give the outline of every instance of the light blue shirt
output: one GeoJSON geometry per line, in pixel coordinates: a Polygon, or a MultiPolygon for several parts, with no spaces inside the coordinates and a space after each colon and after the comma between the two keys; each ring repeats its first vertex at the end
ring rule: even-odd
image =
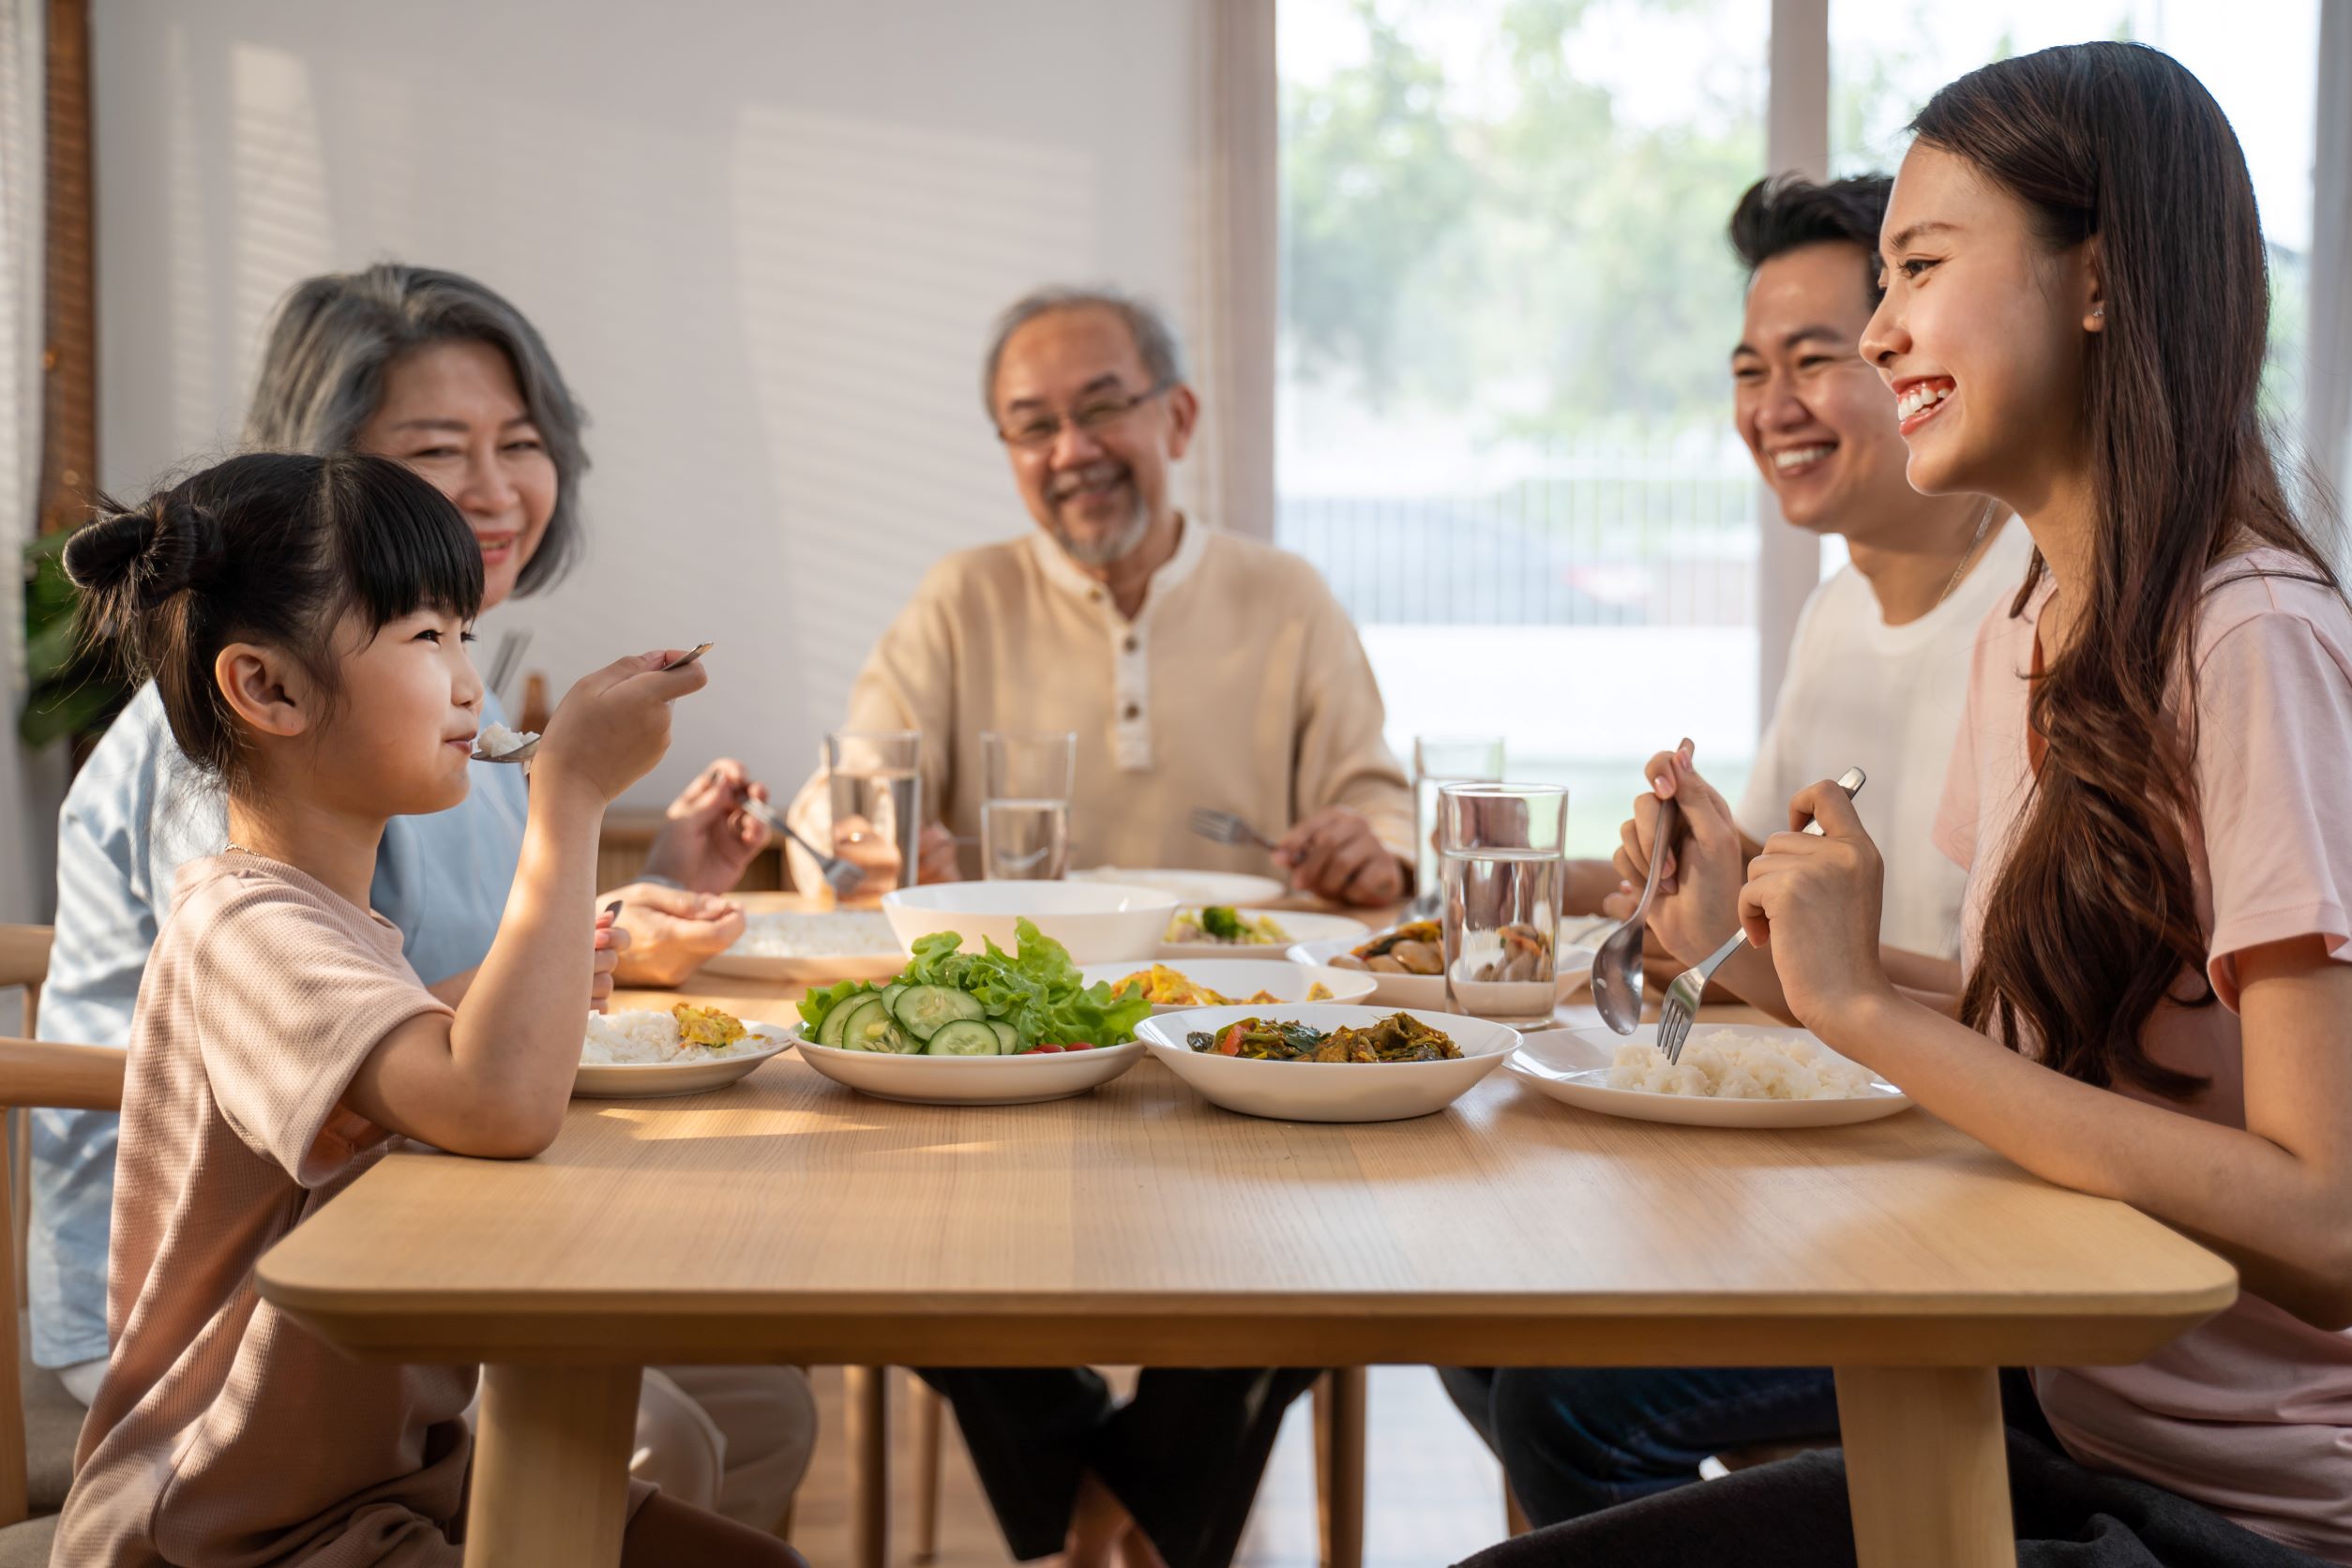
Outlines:
{"type": "MultiPolygon", "coordinates": [[[[143,969],[165,918],[179,866],[226,848],[226,801],[176,747],[155,686],[140,689],[77,776],[61,810],[55,939],[38,1016],[39,1038],[127,1047],[143,969]]],[[[477,762],[467,801],[447,812],[387,822],[371,891],[372,906],[401,929],[405,957],[428,985],[478,966],[493,941],[519,860],[528,801],[521,768],[477,762]]],[[[27,1273],[36,1363],[62,1367],[107,1355],[106,1277],[118,1118],[110,1112],[41,1109],[33,1116],[33,1201],[27,1273]]],[[[494,698],[485,695],[485,723],[505,718],[494,698]]]]}

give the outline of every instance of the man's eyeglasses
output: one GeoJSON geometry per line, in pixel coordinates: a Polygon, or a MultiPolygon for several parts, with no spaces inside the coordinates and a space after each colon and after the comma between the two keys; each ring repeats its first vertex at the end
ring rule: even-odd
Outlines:
{"type": "Polygon", "coordinates": [[[1109,393],[1090,397],[1065,416],[1041,412],[1022,415],[1014,425],[999,429],[1000,439],[1014,448],[1033,452],[1048,448],[1057,440],[1066,423],[1090,435],[1107,430],[1144,403],[1168,392],[1175,383],[1163,380],[1139,394],[1109,393]]]}

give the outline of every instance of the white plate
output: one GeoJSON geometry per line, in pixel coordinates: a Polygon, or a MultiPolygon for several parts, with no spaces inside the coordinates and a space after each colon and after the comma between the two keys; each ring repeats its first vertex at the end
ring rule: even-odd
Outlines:
{"type": "Polygon", "coordinates": [[[800,1039],[801,1059],[821,1075],[876,1098],[924,1105],[1013,1105],[1055,1100],[1087,1093],[1118,1078],[1143,1058],[1140,1042],[1074,1052],[990,1057],[939,1057],[845,1050],[800,1039]]]}
{"type": "Polygon", "coordinates": [[[748,914],[746,936],[733,946],[703,963],[701,972],[716,976],[827,984],[846,979],[881,980],[896,976],[908,960],[891,929],[887,917],[875,911],[841,911],[826,912],[774,911],[748,914]],[[782,956],[753,951],[750,944],[762,936],[789,942],[796,931],[810,930],[820,924],[844,921],[870,924],[877,939],[870,952],[844,955],[782,956]]]}
{"type": "Polygon", "coordinates": [[[929,884],[889,892],[881,902],[893,930],[910,953],[919,937],[944,931],[957,932],[967,952],[981,952],[985,937],[1009,954],[1017,948],[1017,920],[1028,917],[1046,935],[1063,944],[1077,964],[1148,959],[1181,900],[1162,890],[1103,882],[971,882],[929,884]]]}
{"type": "Polygon", "coordinates": [[[792,1045],[797,1032],[746,1019],[746,1031],[762,1041],[760,1048],[686,1063],[580,1064],[577,1069],[572,1093],[575,1097],[606,1098],[669,1097],[704,1093],[735,1082],[792,1045]]]}
{"type": "Polygon", "coordinates": [[[1248,1017],[1304,1023],[1323,1030],[1371,1024],[1397,1010],[1317,1003],[1287,1006],[1234,1006],[1181,1011],[1147,1019],[1137,1030],[1152,1053],[1206,1099],[1229,1110],[1278,1120],[1322,1123],[1381,1122],[1428,1115],[1444,1108],[1494,1069],[1520,1043],[1520,1033],[1507,1026],[1449,1014],[1409,1009],[1417,1019],[1450,1035],[1464,1054],[1460,1060],[1429,1063],[1332,1063],[1256,1061],[1192,1051],[1185,1039],[1191,1032],[1214,1032],[1248,1017]]]}
{"type": "Polygon", "coordinates": [[[1070,880],[1149,887],[1171,893],[1185,905],[1255,905],[1280,899],[1288,890],[1282,882],[1272,877],[1177,868],[1131,869],[1113,867],[1101,867],[1070,873],[1070,880]]]}
{"type": "MultiPolygon", "coordinates": [[[[1241,908],[1236,912],[1248,917],[1269,916],[1290,937],[1290,943],[1339,942],[1343,951],[1364,941],[1372,933],[1363,922],[1342,916],[1278,909],[1241,908]]],[[[1179,966],[1187,961],[1248,959],[1254,961],[1283,959],[1288,944],[1280,942],[1256,945],[1213,942],[1161,942],[1156,952],[1156,960],[1179,966]]],[[[1188,909],[1199,907],[1188,901],[1181,907],[1188,909]]]]}
{"type": "MultiPolygon", "coordinates": [[[[1844,1125],[1885,1118],[1906,1110],[1912,1102],[1892,1085],[1877,1079],[1869,1094],[1847,1099],[1792,1101],[1713,1098],[1611,1088],[1606,1081],[1616,1047],[1626,1039],[1651,1046],[1657,1030],[1652,1023],[1621,1037],[1604,1030],[1552,1031],[1530,1037],[1511,1057],[1510,1069],[1522,1082],[1565,1104],[1627,1118],[1696,1126],[1795,1128],[1844,1125]]],[[[1803,1030],[1698,1024],[1693,1027],[1691,1040],[1699,1041],[1711,1032],[1736,1027],[1744,1034],[1819,1042],[1803,1030]]]]}
{"type": "MultiPolygon", "coordinates": [[[[1342,969],[1338,972],[1357,974],[1376,982],[1367,1004],[1391,1008],[1442,1009],[1451,1004],[1443,976],[1401,974],[1342,969]]],[[[1557,996],[1563,1002],[1587,986],[1598,947],[1561,943],[1556,953],[1557,996]]],[[[1296,942],[1284,955],[1295,965],[1315,968],[1330,967],[1333,960],[1363,943],[1363,937],[1296,942]]]]}
{"type": "MultiPolygon", "coordinates": [[[[1225,958],[1169,964],[1193,983],[1226,996],[1245,997],[1271,992],[1278,1003],[1304,1003],[1312,986],[1319,981],[1334,993],[1325,1001],[1337,1004],[1356,1003],[1373,992],[1371,974],[1292,964],[1273,967],[1258,961],[1225,958]]],[[[1081,972],[1087,982],[1115,983],[1151,966],[1144,964],[1087,965],[1081,972]]],[[[1154,1004],[1153,1014],[1185,1010],[1177,1006],[1154,1004]]]]}

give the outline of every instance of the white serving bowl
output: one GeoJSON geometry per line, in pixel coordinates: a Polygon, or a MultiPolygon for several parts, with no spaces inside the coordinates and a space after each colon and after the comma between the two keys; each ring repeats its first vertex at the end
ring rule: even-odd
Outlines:
{"type": "Polygon", "coordinates": [[[1326,1123],[1379,1122],[1413,1118],[1441,1110],[1500,1064],[1521,1041],[1519,1032],[1506,1026],[1456,1015],[1404,1008],[1418,1020],[1449,1035],[1464,1054],[1459,1060],[1426,1063],[1334,1063],[1258,1061],[1193,1051],[1185,1042],[1188,1033],[1219,1031],[1246,1018],[1302,1023],[1322,1030],[1372,1024],[1399,1009],[1316,1003],[1195,1009],[1148,1018],[1136,1032],[1153,1055],[1206,1099],[1229,1110],[1277,1120],[1326,1123]]]}
{"type": "Polygon", "coordinates": [[[801,1059],[816,1072],[849,1088],[878,1098],[924,1105],[1014,1105],[1055,1100],[1087,1093],[1121,1076],[1143,1058],[1143,1046],[1134,1041],[1082,1051],[981,1057],[940,1057],[857,1051],[828,1048],[804,1038],[797,1040],[801,1059]]]}
{"type": "Polygon", "coordinates": [[[948,930],[960,934],[965,951],[981,952],[984,937],[1009,954],[1017,948],[1017,921],[1030,918],[1043,933],[1064,945],[1076,964],[1147,960],[1153,954],[1179,899],[1166,891],[1120,884],[1057,882],[972,882],[930,884],[890,892],[881,900],[894,934],[910,953],[918,938],[948,930]]]}
{"type": "MultiPolygon", "coordinates": [[[[1324,1001],[1334,1004],[1358,1003],[1372,993],[1374,977],[1369,973],[1292,964],[1272,965],[1253,960],[1228,959],[1167,963],[1195,984],[1225,996],[1246,997],[1271,992],[1279,1003],[1303,1004],[1314,984],[1322,983],[1333,994],[1324,1001]]],[[[1151,967],[1147,964],[1124,963],[1083,966],[1082,974],[1087,982],[1112,984],[1151,967]]],[[[1154,1014],[1187,1010],[1182,1007],[1154,1004],[1154,1014]]]]}
{"type": "Polygon", "coordinates": [[[1070,872],[1070,880],[1158,888],[1172,893],[1188,905],[1246,906],[1266,904],[1281,899],[1287,891],[1284,883],[1273,878],[1247,874],[1192,870],[1178,868],[1129,868],[1108,866],[1070,872]]]}
{"type": "MultiPolygon", "coordinates": [[[[1369,971],[1340,970],[1376,982],[1368,996],[1368,1004],[1393,1009],[1443,1009],[1451,1001],[1443,975],[1415,975],[1369,971]]],[[[1556,950],[1557,1000],[1564,1002],[1588,985],[1598,946],[1562,942],[1556,950]]],[[[1292,943],[1285,955],[1293,964],[1312,968],[1331,967],[1334,960],[1362,944],[1362,939],[1331,939],[1292,943]]]]}

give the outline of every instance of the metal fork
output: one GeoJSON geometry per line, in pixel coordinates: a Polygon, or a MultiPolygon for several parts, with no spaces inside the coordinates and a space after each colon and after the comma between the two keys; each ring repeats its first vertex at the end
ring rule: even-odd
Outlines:
{"type": "Polygon", "coordinates": [[[1243,819],[1233,813],[1207,808],[1196,808],[1189,814],[1188,824],[1193,834],[1221,844],[1251,844],[1273,852],[1277,846],[1243,819]]]}
{"type": "Polygon", "coordinates": [[[749,816],[799,846],[816,861],[826,882],[837,898],[847,897],[863,883],[866,875],[856,865],[820,850],[788,824],[783,816],[763,801],[748,797],[742,804],[742,809],[749,816]]]}
{"type": "MultiPolygon", "coordinates": [[[[1703,993],[1717,970],[1739,949],[1745,940],[1744,930],[1736,931],[1726,942],[1699,965],[1681,973],[1668,987],[1653,1043],[1671,1063],[1677,1065],[1703,993]]],[[[1835,781],[1850,799],[1867,779],[1863,770],[1854,766],[1835,781]]],[[[1823,834],[1818,822],[1808,822],[1802,831],[1817,837],[1823,834]]]]}

